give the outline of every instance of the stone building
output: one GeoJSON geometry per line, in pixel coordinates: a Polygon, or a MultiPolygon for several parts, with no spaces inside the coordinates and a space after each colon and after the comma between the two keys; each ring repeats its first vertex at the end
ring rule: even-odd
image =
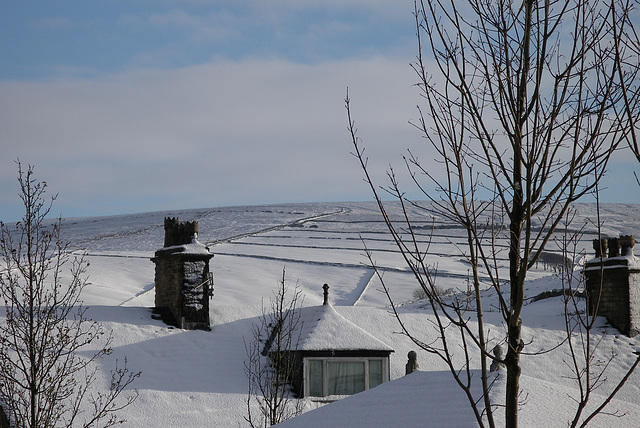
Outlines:
{"type": "Polygon", "coordinates": [[[2,404],[0,402],[0,428],[11,428],[11,423],[10,425],[9,419],[6,415],[3,408],[2,404]]]}
{"type": "Polygon", "coordinates": [[[208,247],[197,240],[198,222],[179,222],[177,218],[165,218],[164,224],[165,232],[164,247],[155,252],[155,256],[151,259],[155,264],[155,309],[166,321],[184,329],[210,329],[209,312],[209,299],[212,293],[213,282],[209,267],[209,261],[213,256],[208,247]]]}
{"type": "Polygon", "coordinates": [[[596,257],[586,263],[583,271],[586,281],[587,303],[589,314],[595,316],[604,316],[612,326],[616,328],[622,333],[632,337],[637,335],[640,331],[640,259],[633,254],[635,240],[633,236],[629,235],[618,238],[605,238],[594,240],[593,245],[596,257]]]}

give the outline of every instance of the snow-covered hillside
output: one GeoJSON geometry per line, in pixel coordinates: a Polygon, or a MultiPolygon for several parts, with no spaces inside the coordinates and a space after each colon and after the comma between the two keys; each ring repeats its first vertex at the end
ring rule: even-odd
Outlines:
{"type": "MultiPolygon", "coordinates": [[[[298,283],[304,294],[304,307],[322,304],[322,284],[330,284],[330,300],[340,314],[393,348],[390,371],[392,380],[403,377],[407,351],[416,350],[422,374],[398,383],[391,382],[302,416],[285,426],[342,426],[337,414],[356,414],[368,397],[381,414],[372,423],[362,420],[362,427],[400,425],[398,413],[385,408],[403,401],[384,397],[421,394],[423,404],[405,421],[404,426],[474,426],[474,420],[464,396],[448,377],[445,366],[435,357],[419,350],[406,336],[399,334],[397,320],[390,314],[388,301],[364,254],[364,244],[372,251],[377,265],[383,268],[395,302],[401,303],[400,314],[424,341],[434,337],[429,311],[414,298],[415,284],[389,238],[374,203],[311,203],[307,204],[217,208],[65,220],[63,234],[77,254],[86,253],[91,281],[82,298],[90,308],[89,315],[114,333],[114,353],[100,362],[106,375],[117,359],[127,358],[130,369],[144,372],[135,385],[141,394],[137,401],[122,412],[131,427],[242,427],[246,407],[247,381],[243,368],[245,353],[244,339],[250,340],[252,325],[261,313],[261,304],[271,297],[285,268],[287,283],[298,283]],[[211,331],[181,331],[151,318],[150,308],[154,305],[154,264],[149,260],[163,244],[163,219],[167,216],[199,221],[199,241],[208,244],[215,255],[210,264],[215,278],[215,294],[211,302],[211,331]]],[[[522,427],[565,426],[573,408],[576,392],[574,382],[564,376],[567,356],[562,347],[540,356],[522,355],[522,427]]],[[[439,287],[465,290],[468,268],[455,246],[462,239],[460,229],[416,211],[414,226],[423,226],[425,245],[430,236],[430,261],[438,267],[439,287]]],[[[526,353],[554,349],[565,337],[560,297],[527,303],[523,317],[526,353]]],[[[615,352],[618,356],[607,370],[608,381],[601,391],[611,388],[635,359],[634,351],[640,349],[640,339],[622,336],[601,322],[598,331],[605,334],[600,345],[602,359],[615,352]]],[[[626,417],[601,416],[594,421],[594,427],[634,426],[640,418],[640,372],[633,375],[610,408],[626,417]]],[[[640,206],[615,204],[602,207],[603,233],[612,236],[640,232],[640,206]]],[[[541,266],[530,273],[526,293],[528,298],[560,286],[552,271],[541,266]]],[[[595,205],[579,205],[576,225],[586,224],[582,245],[586,255],[592,256],[591,240],[595,234],[595,205]]],[[[486,321],[492,325],[491,337],[502,337],[504,331],[498,312],[488,312],[486,321]]],[[[498,302],[489,293],[484,307],[489,308],[498,302]]],[[[306,401],[307,411],[319,406],[318,402],[306,401]]],[[[494,392],[499,398],[503,384],[498,380],[494,392]]]]}

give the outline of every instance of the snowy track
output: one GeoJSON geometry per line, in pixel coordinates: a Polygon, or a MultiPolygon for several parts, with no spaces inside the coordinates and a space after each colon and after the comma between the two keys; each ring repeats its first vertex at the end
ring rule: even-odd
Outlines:
{"type": "Polygon", "coordinates": [[[302,218],[286,224],[277,225],[253,232],[244,233],[234,236],[220,239],[206,243],[206,245],[214,245],[225,242],[230,242],[239,240],[245,238],[283,229],[287,227],[303,227],[304,224],[308,222],[342,214],[351,210],[341,207],[338,211],[302,218]]]}

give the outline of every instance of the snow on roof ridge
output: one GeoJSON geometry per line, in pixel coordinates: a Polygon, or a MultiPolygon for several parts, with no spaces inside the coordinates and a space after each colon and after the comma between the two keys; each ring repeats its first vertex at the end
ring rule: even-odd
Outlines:
{"type": "Polygon", "coordinates": [[[192,254],[213,255],[210,250],[210,248],[206,245],[197,240],[197,238],[193,238],[190,243],[180,244],[170,246],[161,248],[156,252],[174,252],[184,254],[192,254]]]}

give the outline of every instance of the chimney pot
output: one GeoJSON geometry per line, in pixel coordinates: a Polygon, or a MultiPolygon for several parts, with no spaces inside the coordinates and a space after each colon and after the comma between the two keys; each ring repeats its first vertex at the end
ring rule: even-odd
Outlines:
{"type": "Polygon", "coordinates": [[[619,240],[621,248],[621,255],[624,256],[632,256],[633,254],[633,248],[635,243],[635,239],[633,235],[623,235],[625,236],[620,236],[619,240]]]}
{"type": "Polygon", "coordinates": [[[328,291],[330,287],[329,288],[328,284],[324,284],[322,288],[323,288],[324,292],[324,294],[323,292],[324,298],[323,305],[327,305],[328,303],[328,291]]]}
{"type": "Polygon", "coordinates": [[[596,257],[597,258],[606,258],[607,249],[608,245],[608,239],[606,238],[603,238],[599,239],[594,239],[593,242],[593,247],[595,251],[596,257]]]}

